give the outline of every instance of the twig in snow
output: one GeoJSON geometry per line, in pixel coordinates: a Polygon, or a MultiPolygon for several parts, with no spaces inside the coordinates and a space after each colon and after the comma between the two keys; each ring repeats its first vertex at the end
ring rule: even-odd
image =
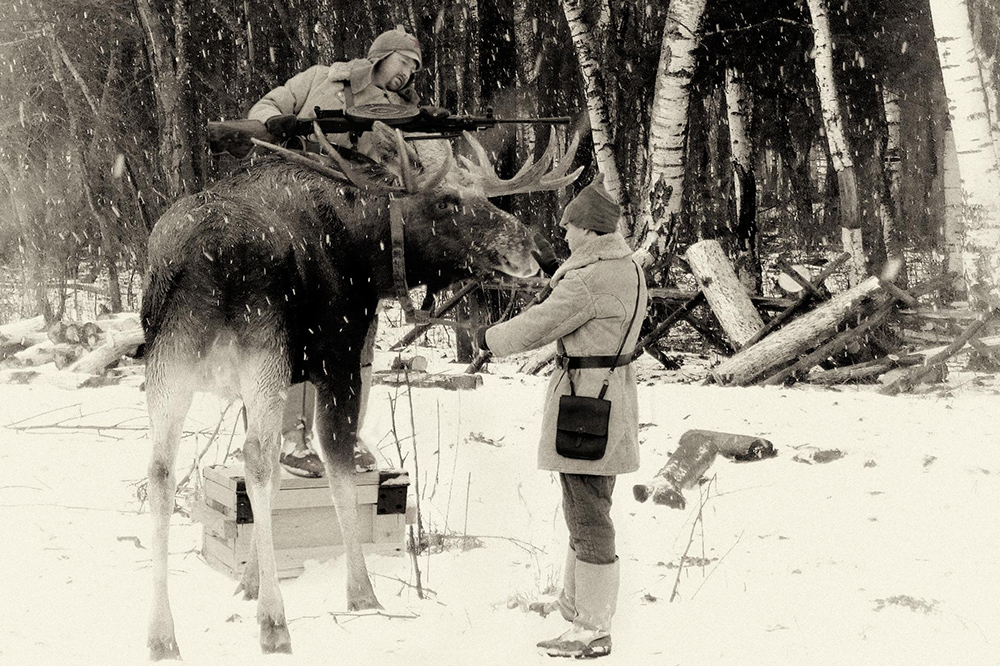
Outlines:
{"type": "Polygon", "coordinates": [[[700,492],[700,500],[696,517],[691,529],[686,547],[679,561],[677,574],[669,600],[669,602],[673,602],[677,595],[681,574],[684,568],[684,564],[692,544],[695,531],[699,524],[703,519],[703,509],[707,501],[710,487],[711,487],[711,479],[704,492],[700,492]]]}
{"type": "Polygon", "coordinates": [[[178,483],[176,487],[178,490],[188,482],[192,475],[198,468],[201,460],[215,441],[223,423],[225,417],[233,403],[230,402],[221,415],[214,431],[205,445],[196,456],[191,466],[186,474],[178,483]]]}
{"type": "Polygon", "coordinates": [[[17,421],[16,421],[3,425],[7,428],[12,428],[17,425],[45,415],[66,409],[69,409],[82,406],[82,403],[76,403],[76,404],[60,407],[59,407],[36,414],[17,421]]]}
{"type": "Polygon", "coordinates": [[[693,599],[715,571],[721,564],[722,562],[740,541],[745,531],[742,531],[733,544],[726,552],[716,563],[714,567],[710,570],[701,583],[692,595],[692,599],[693,599]]]}

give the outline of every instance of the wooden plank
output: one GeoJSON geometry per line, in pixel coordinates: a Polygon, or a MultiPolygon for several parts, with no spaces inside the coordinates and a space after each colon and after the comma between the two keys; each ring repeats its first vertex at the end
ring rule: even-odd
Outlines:
{"type": "Polygon", "coordinates": [[[395,543],[400,544],[404,542],[406,518],[406,514],[386,514],[384,515],[376,515],[374,519],[373,532],[373,543],[395,543]]]}
{"type": "Polygon", "coordinates": [[[203,485],[204,498],[213,502],[218,506],[225,507],[224,513],[228,516],[235,517],[236,505],[236,492],[235,488],[231,489],[219,484],[213,479],[209,478],[205,478],[203,485]]]}
{"type": "Polygon", "coordinates": [[[235,553],[235,539],[221,539],[209,534],[203,534],[203,540],[202,553],[207,558],[214,558],[230,571],[234,570],[237,564],[235,553]]]}
{"type": "Polygon", "coordinates": [[[215,465],[204,467],[203,476],[206,481],[210,480],[234,492],[237,490],[237,481],[243,479],[243,472],[242,467],[238,468],[240,473],[235,474],[236,466],[215,465]]]}
{"type": "Polygon", "coordinates": [[[214,509],[202,502],[195,502],[191,508],[191,519],[202,524],[206,533],[225,539],[235,538],[237,535],[237,526],[234,518],[214,509]]]}

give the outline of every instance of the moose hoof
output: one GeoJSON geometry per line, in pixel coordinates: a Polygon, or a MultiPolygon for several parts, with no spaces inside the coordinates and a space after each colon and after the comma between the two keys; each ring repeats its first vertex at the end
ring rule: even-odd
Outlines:
{"type": "Polygon", "coordinates": [[[348,602],[348,611],[353,612],[371,610],[382,610],[383,606],[379,602],[375,596],[372,594],[351,598],[348,602]]]}
{"type": "Polygon", "coordinates": [[[261,650],[263,654],[272,654],[279,653],[292,654],[290,635],[286,624],[277,624],[270,620],[263,620],[261,624],[260,640],[261,650]]]}
{"type": "Polygon", "coordinates": [[[174,636],[164,638],[150,638],[148,642],[150,661],[159,661],[167,659],[179,660],[181,658],[174,636]]]}

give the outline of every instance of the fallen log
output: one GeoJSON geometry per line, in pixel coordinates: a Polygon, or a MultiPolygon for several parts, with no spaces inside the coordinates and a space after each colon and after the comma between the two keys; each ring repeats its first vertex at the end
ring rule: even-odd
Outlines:
{"type": "MultiPolygon", "coordinates": [[[[794,302],[774,317],[747,341],[742,348],[747,348],[760,341],[783,324],[806,305],[817,298],[811,291],[803,290],[794,302]]],[[[849,258],[850,254],[845,252],[834,259],[818,274],[814,284],[822,286],[826,279],[836,271],[849,258]]]]}
{"type": "Polygon", "coordinates": [[[18,340],[25,337],[40,333],[44,333],[45,329],[45,321],[43,316],[40,315],[35,317],[14,322],[0,326],[0,339],[9,340],[18,340]]]}
{"type": "Polygon", "coordinates": [[[997,313],[991,309],[983,317],[972,324],[957,338],[940,352],[927,359],[923,365],[914,368],[898,379],[883,387],[879,392],[885,395],[896,395],[909,390],[925,376],[935,371],[935,366],[941,364],[964,347],[968,341],[977,335],[997,313]]]}
{"type": "Polygon", "coordinates": [[[132,352],[144,341],[144,333],[137,319],[134,319],[134,328],[120,331],[107,331],[104,343],[83,356],[68,369],[73,372],[97,375],[101,374],[113,363],[117,361],[123,356],[132,352]]]}
{"type": "Polygon", "coordinates": [[[909,367],[923,362],[921,357],[912,355],[900,357],[887,357],[843,367],[812,372],[805,377],[805,381],[815,384],[828,385],[835,385],[874,379],[890,370],[900,367],[909,367]]]}
{"type": "Polygon", "coordinates": [[[765,338],[725,360],[710,372],[717,383],[725,385],[747,385],[819,344],[834,334],[837,327],[853,313],[861,309],[881,289],[878,278],[870,277],[859,284],[835,296],[824,304],[794,320],[765,338]]]}
{"type": "Polygon", "coordinates": [[[377,371],[373,373],[373,382],[393,386],[407,386],[421,388],[441,388],[449,390],[473,390],[483,385],[483,376],[476,374],[439,374],[413,371],[389,370],[387,371],[377,371]]]}
{"type": "Polygon", "coordinates": [[[657,324],[655,328],[637,342],[633,358],[635,359],[639,357],[647,347],[667,333],[674,324],[688,315],[700,304],[705,300],[705,296],[703,292],[699,292],[678,308],[671,312],[665,320],[657,324]]]}
{"type": "Polygon", "coordinates": [[[685,257],[689,266],[712,310],[730,341],[738,348],[753,336],[764,324],[751,299],[744,284],[740,282],[719,242],[711,239],[692,244],[685,252],[685,257]]]}
{"type": "Polygon", "coordinates": [[[651,496],[654,503],[682,510],[687,506],[681,490],[693,487],[709,468],[717,454],[739,461],[750,461],[773,457],[777,455],[771,442],[761,437],[704,430],[689,430],[681,436],[677,448],[670,456],[666,464],[655,476],[651,483],[633,485],[633,495],[638,502],[646,502],[651,496]]]}
{"type": "MultiPolygon", "coordinates": [[[[797,374],[803,373],[832,355],[840,351],[863,334],[886,319],[896,306],[898,301],[895,295],[888,294],[885,302],[881,305],[863,322],[857,326],[840,333],[791,365],[762,381],[761,385],[778,385],[797,374]]],[[[951,281],[951,274],[946,274],[932,279],[913,288],[911,296],[918,297],[935,291],[951,281]]]]}

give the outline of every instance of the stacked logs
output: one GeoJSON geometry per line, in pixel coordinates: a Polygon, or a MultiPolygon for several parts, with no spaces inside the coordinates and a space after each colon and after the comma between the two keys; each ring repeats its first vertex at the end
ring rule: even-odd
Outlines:
{"type": "Polygon", "coordinates": [[[60,321],[47,325],[41,316],[0,326],[0,368],[12,371],[11,381],[31,381],[53,370],[65,371],[72,374],[87,377],[103,375],[127,356],[134,356],[144,337],[137,315],[132,313],[86,322],[60,321]]]}

